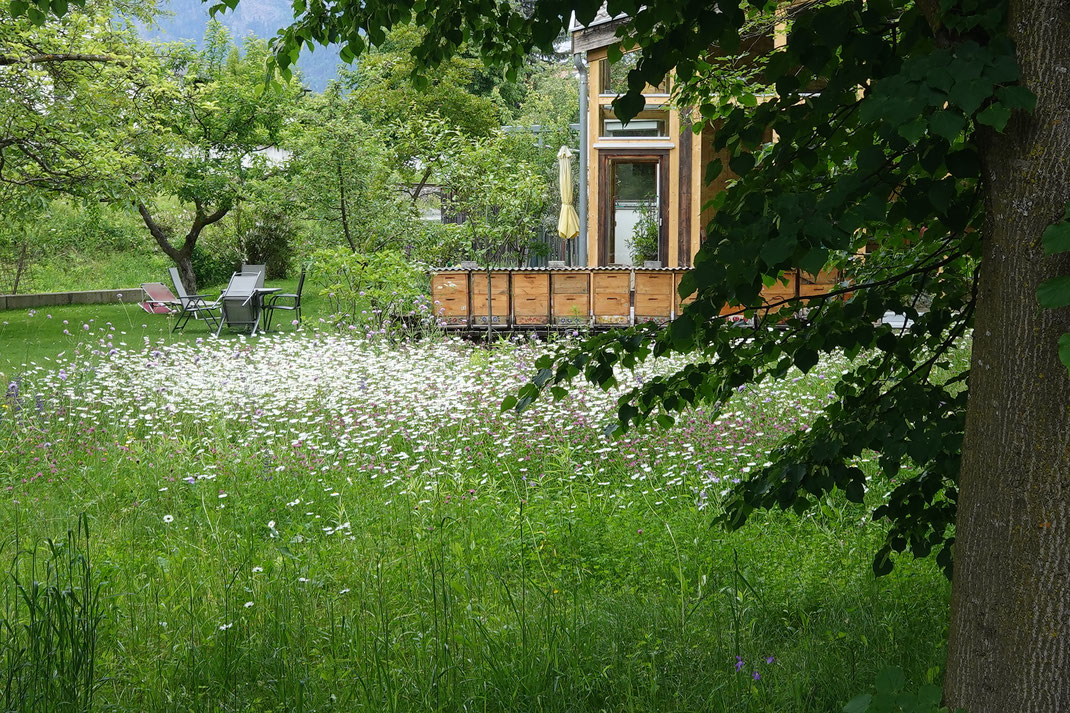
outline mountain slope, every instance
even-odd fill
[[[250,34],[263,38],[271,38],[281,28],[293,21],[293,8],[287,0],[241,0],[236,9],[222,14],[217,17],[232,33],[236,41]],[[156,27],[142,28],[142,35],[148,39],[160,41],[190,41],[201,44],[209,17],[209,4],[196,0],[167,0],[160,5],[164,11],[158,19]],[[332,47],[318,48],[315,52],[303,51],[298,63],[305,84],[316,91],[322,91],[328,81],[336,76],[336,67],[339,63],[337,49]]]

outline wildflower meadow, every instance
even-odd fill
[[[883,531],[871,508],[892,485],[865,459],[859,465],[871,474],[867,505],[829,496],[813,514],[766,513],[736,532],[716,522],[725,489],[762,463],[780,435],[806,426],[846,363],[830,359],[808,373],[743,391],[721,410],[693,410],[675,427],[606,435],[618,393],[577,382],[563,400],[540,402],[522,414],[500,411],[501,401],[529,380],[546,343],[523,335],[479,346],[448,336],[398,340],[318,328],[258,337],[122,338],[98,322],[61,356],[9,371],[0,408],[0,564],[7,573],[0,587],[0,702],[5,710],[242,711],[837,711],[890,663],[918,682],[940,682],[949,586],[932,562],[903,560],[888,577],[874,578],[870,563]],[[618,376],[622,388],[680,363],[655,362]]]

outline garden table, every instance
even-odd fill
[[[265,310],[263,309],[265,296],[282,291],[282,287],[256,287],[253,291],[246,303],[250,300],[254,300],[258,323],[262,323],[263,327],[258,327],[253,330],[253,335],[258,331],[268,332],[267,321],[265,314]]]

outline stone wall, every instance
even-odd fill
[[[100,290],[10,295],[0,295],[0,310],[11,309],[30,309],[42,307],[82,304],[99,304],[124,302],[132,305],[146,299],[140,287],[126,289]]]

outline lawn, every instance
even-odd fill
[[[208,337],[211,331],[203,321],[191,321],[183,331],[172,334],[171,330],[176,316],[147,314],[136,303],[141,294],[136,289],[120,303],[100,305],[83,305],[0,311],[0,385],[21,372],[24,365],[51,363],[59,355],[89,354],[116,348],[141,347],[147,338],[155,346],[194,341]],[[326,315],[323,302],[318,298],[317,290],[310,282],[306,282],[302,302],[304,318],[315,322]],[[268,283],[290,293],[296,292],[297,278],[273,280]],[[212,299],[218,295],[223,285],[201,290]],[[285,332],[293,328],[282,319],[278,329]],[[284,319],[289,313],[280,313]]]
[[[31,710],[34,694],[82,700],[92,689],[95,709],[125,711],[834,711],[871,685],[881,667],[898,666],[914,686],[941,680],[949,586],[932,562],[902,559],[890,576],[874,579],[870,560],[884,531],[870,510],[891,486],[870,461],[859,462],[872,475],[865,505],[829,496],[815,513],[764,513],[742,530],[727,532],[715,523],[724,489],[762,463],[778,434],[804,426],[828,395],[844,363],[831,359],[804,375],[742,392],[722,413],[696,409],[671,430],[647,429],[609,440],[602,435],[616,395],[578,384],[568,397],[517,415],[497,405],[527,379],[545,344],[517,339],[486,348],[443,337],[398,343],[320,329],[314,316],[300,333],[205,339],[200,325],[181,339],[164,338],[164,320],[120,307],[54,309],[51,321],[12,320],[0,337],[4,349],[43,330],[0,408],[0,565],[12,574],[0,586],[2,663],[17,685],[0,686],[5,710]],[[57,622],[48,645],[29,646],[42,620]],[[619,376],[625,384],[673,366],[664,362]],[[54,333],[65,318],[73,335],[57,346]],[[36,580],[56,587],[27,587],[21,600],[15,586]]]

